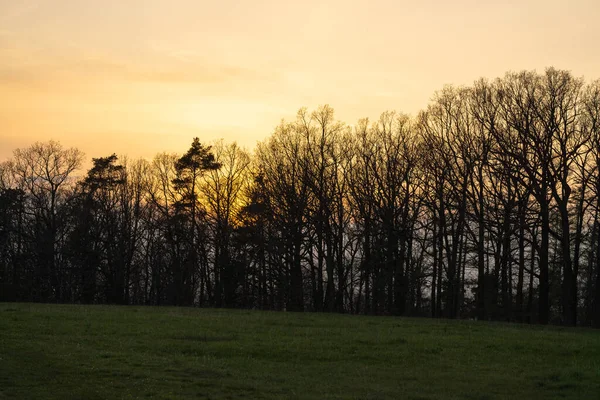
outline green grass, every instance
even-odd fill
[[[24,304],[0,303],[0,399],[242,399],[512,399],[600,399],[600,332],[592,330],[422,319],[199,309]]]

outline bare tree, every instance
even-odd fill
[[[243,267],[231,254],[232,238],[237,222],[237,218],[242,206],[245,202],[244,197],[246,193],[245,188],[251,178],[250,159],[249,154],[235,143],[227,145],[222,141],[218,141],[211,147],[216,161],[221,167],[207,172],[203,178],[200,188],[213,241],[215,289],[215,301],[217,306],[223,305],[230,307],[236,305],[236,293],[238,286],[243,285],[245,274]],[[204,267],[201,276],[202,281],[208,279],[207,272]],[[203,281],[200,288],[204,288]]]
[[[39,290],[33,298],[40,301],[56,300],[62,300],[62,291],[65,287],[62,281],[63,273],[60,269],[64,266],[58,251],[61,240],[64,239],[64,219],[60,215],[64,210],[63,206],[68,200],[69,192],[74,185],[73,175],[81,165],[83,156],[82,152],[74,148],[65,149],[60,143],[53,141],[44,143],[38,142],[27,148],[15,150],[9,166],[15,186],[25,192],[29,200],[27,204],[27,212],[36,222],[35,242],[36,266],[39,270],[35,275]]]

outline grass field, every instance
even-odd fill
[[[600,331],[473,322],[420,319],[175,308],[16,304],[0,303],[0,399],[236,399],[397,399],[600,399]]]

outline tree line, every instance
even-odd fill
[[[302,108],[293,121],[284,121],[251,153],[233,143],[219,141],[208,147],[195,138],[184,155],[158,153],[151,161],[120,159],[115,155],[94,158],[91,170],[80,172],[84,154],[53,141],[15,150],[11,159],[0,164],[0,300],[256,308],[261,309],[463,318],[600,327],[600,80],[588,83],[566,71],[549,68],[543,73],[528,71],[508,74],[491,82],[482,78],[469,87],[446,86],[434,95],[426,109],[413,116],[385,111],[378,120],[361,119],[353,126],[337,120],[331,107],[325,105],[311,112]]]

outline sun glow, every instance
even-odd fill
[[[595,76],[600,67],[600,55],[595,49],[600,36],[595,19],[600,8],[597,2],[582,0],[572,2],[566,10],[562,2],[535,0],[517,5],[461,0],[452,4],[431,0],[417,3],[380,0],[374,2],[310,1],[297,4],[272,0],[215,2],[183,0],[173,3],[160,0],[134,1],[48,0],[24,1],[0,0],[0,158],[6,159],[15,147],[24,147],[36,140],[55,139],[80,148],[90,156],[118,153],[149,158],[158,151],[184,151],[191,138],[197,135],[204,143],[223,138],[251,148],[271,133],[281,118],[292,118],[300,107],[314,108],[321,104],[332,104],[340,118],[351,123],[363,117],[375,118],[383,111],[393,109],[413,114],[426,106],[431,93],[449,83],[468,85],[479,76],[496,77],[508,70],[536,69],[540,71],[550,65],[571,68],[576,75]]]

